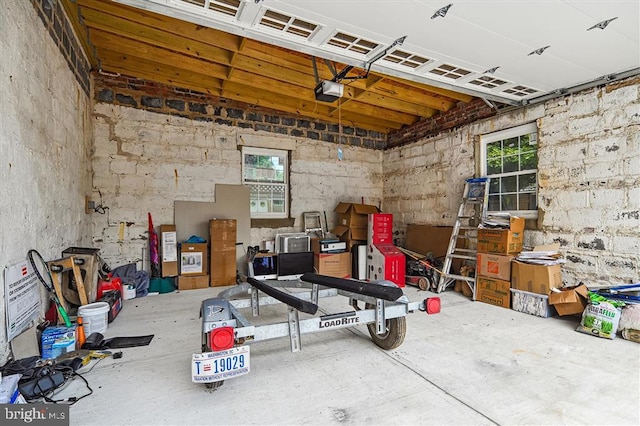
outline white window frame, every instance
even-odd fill
[[[490,143],[526,134],[532,134],[536,135],[536,145],[537,143],[537,125],[535,122],[503,130],[488,134],[481,135],[480,142],[480,175],[489,177],[496,176],[500,177],[523,174],[523,171],[514,172],[487,176],[487,145]],[[529,210],[507,211],[513,215],[529,219],[536,219],[538,216],[538,211],[537,210]],[[535,169],[530,169],[526,172],[536,171],[536,181],[539,182],[539,172],[537,165]],[[539,183],[536,186],[536,199],[537,201]]]
[[[253,182],[245,180],[245,155],[263,155],[283,157],[285,162],[284,167],[284,183],[268,183],[274,185],[281,185],[285,188],[284,203],[284,212],[251,212],[251,219],[284,219],[289,218],[289,195],[290,191],[289,184],[289,175],[290,171],[289,156],[289,151],[276,149],[262,148],[243,146],[242,149],[242,184],[246,186],[250,186],[254,184],[264,184],[257,182]]]

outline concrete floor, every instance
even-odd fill
[[[108,337],[155,334],[150,346],[122,349],[124,356],[120,360],[104,359],[85,375],[94,393],[70,407],[71,425],[152,425],[257,424],[261,425],[396,424],[640,424],[640,345],[623,339],[607,340],[576,332],[578,317],[541,318],[477,302],[452,291],[441,293],[442,313],[433,316],[419,311],[407,315],[407,336],[401,347],[387,352],[372,344],[365,326],[302,335],[302,352],[291,353],[288,338],[253,343],[251,347],[251,373],[228,381],[215,391],[191,382],[190,355],[200,350],[200,300],[215,296],[223,287],[164,294],[126,301],[123,309],[104,335]],[[347,297],[321,299],[321,311],[332,313],[348,310]],[[261,309],[260,321],[286,321],[285,308],[281,305]],[[406,286],[405,295],[416,301],[437,295]],[[75,380],[61,394],[80,396],[85,391],[81,380]]]

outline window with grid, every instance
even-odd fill
[[[481,136],[481,174],[490,178],[489,204],[488,211],[508,211],[522,217],[533,218],[537,217],[537,192],[538,184],[537,177],[538,171],[537,128],[535,123],[529,124]]]
[[[289,196],[288,177],[289,173],[288,166],[288,151],[248,147],[243,147],[242,152],[243,164],[242,168],[243,184],[250,187],[250,210],[251,218],[288,218],[288,202]]]

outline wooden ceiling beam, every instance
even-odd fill
[[[349,112],[344,112],[341,114],[329,114],[328,107],[312,102],[282,96],[278,98],[276,93],[263,90],[257,89],[248,94],[245,91],[243,86],[236,83],[229,82],[225,91],[223,97],[229,98],[264,107],[292,113],[298,116],[310,117],[324,121],[345,125],[378,131],[385,133],[392,129],[398,129],[402,127],[400,123],[389,121],[382,118],[379,119]],[[276,105],[274,99],[279,99]]]
[[[418,119],[414,115],[404,114],[396,110],[384,108],[371,104],[366,104],[357,102],[342,102],[339,108],[342,109],[342,113],[343,115],[346,111],[362,113],[375,117],[381,118],[406,125],[412,124]],[[333,108],[330,112],[332,114],[337,114],[337,109]]]
[[[270,54],[276,53],[283,54],[287,51],[260,44],[263,50],[260,54],[251,51],[252,47],[257,47],[256,42],[247,41],[244,45],[248,47],[240,54],[224,49],[220,49],[206,44],[194,41],[176,42],[176,38],[169,35],[160,30],[153,29],[133,22],[125,21],[125,25],[118,25],[113,21],[114,17],[99,15],[101,13],[93,9],[83,11],[88,27],[117,33],[121,36],[132,36],[129,34],[135,34],[136,39],[142,42],[160,43],[165,48],[177,50],[185,54],[200,58],[220,61],[218,57],[223,56],[223,62],[230,65],[233,58],[236,67],[249,68],[253,71],[262,71],[281,81],[289,83],[297,83],[311,89],[315,86],[315,77],[303,72],[291,71],[292,63],[289,59],[277,58]],[[308,57],[308,62],[301,57],[292,54],[293,62],[301,64],[299,69],[303,69],[301,62],[305,62],[304,69],[308,72],[311,67],[309,63],[312,59]],[[431,108],[436,107],[443,111],[443,104],[426,97],[426,104]],[[253,53],[252,57],[259,56],[268,60],[267,65],[254,60],[248,59],[246,55]],[[391,94],[398,93],[396,97],[402,97],[402,93],[395,89]],[[389,92],[385,98],[379,98],[379,101],[391,99]],[[390,103],[380,106],[390,108]],[[329,78],[326,74],[322,77]],[[242,42],[237,46],[243,46]]]
[[[409,80],[399,79],[384,75],[383,74],[384,79],[389,81],[393,85],[398,85],[398,84],[412,87],[419,90],[450,98],[454,100],[461,101],[465,103],[471,102],[474,98],[473,96],[444,89],[433,86],[426,83],[420,83]]]
[[[193,88],[204,93],[220,96],[222,85],[222,79],[212,77],[204,74],[200,74],[189,72],[184,69],[163,64],[134,57],[130,57],[124,54],[107,49],[99,48],[98,51],[103,63],[103,69],[106,71],[116,72],[138,78],[154,81],[158,81],[178,87],[191,89]]]
[[[228,50],[235,51],[239,51],[242,41],[242,37],[185,21],[137,8],[109,1],[99,0],[76,0],[83,10],[90,9],[122,19],[167,32],[177,36],[212,45]]]
[[[280,81],[296,83],[302,86],[308,87],[312,90],[315,85],[315,80],[312,75],[292,70],[289,61],[273,61],[265,63],[248,56],[244,52],[248,49],[243,49],[243,53],[237,53],[195,41],[183,41],[167,33],[130,22],[126,22],[121,25],[112,19],[92,10],[84,10],[85,21],[88,28],[101,32],[96,34],[96,42],[102,34],[107,33],[112,35],[109,39],[109,43],[119,43],[118,39],[122,37],[142,43],[156,45],[195,58],[199,58],[224,65],[230,66],[233,59],[235,67],[244,69],[264,75],[269,75]],[[306,66],[311,69],[311,62]],[[272,62],[278,62],[277,66]]]
[[[334,75],[323,59],[155,13],[110,1],[88,0],[62,0],[67,3],[76,1],[82,17],[78,19],[86,27],[90,42],[105,56],[104,64],[110,66],[108,70],[203,92],[298,115],[334,122],[341,118],[344,124],[385,132],[416,122],[421,117],[432,117],[439,111],[448,111],[459,101],[468,102],[475,97],[378,73],[367,73],[366,78],[341,81],[345,88],[339,111],[335,103],[317,102],[313,92],[318,80],[333,79]],[[347,76],[364,75],[365,71],[355,66]],[[338,73],[346,65],[331,61]],[[318,71],[318,79],[314,73],[314,60]]]
[[[398,84],[394,84],[386,79],[371,87],[370,92],[395,99],[399,99],[441,111],[447,111],[456,105],[455,103],[449,99],[434,96],[422,90],[411,89],[409,87]]]
[[[71,0],[63,0],[61,3],[64,10],[71,23],[72,26],[78,38],[84,52],[92,68],[97,68],[98,62],[94,48],[90,41],[86,27],[80,23],[79,14],[79,8],[77,4],[71,2]]]
[[[295,84],[302,87],[306,87],[312,90],[315,86],[315,79],[312,75],[288,68],[284,66],[258,60],[252,57],[248,56],[244,52],[238,55],[234,63],[235,67],[250,72],[266,76],[284,82]]]
[[[250,91],[256,88],[260,88],[284,95],[315,102],[312,88],[301,88],[297,86],[281,82],[261,75],[255,74],[239,69],[229,72],[229,68],[218,64],[206,62],[201,59],[187,57],[169,50],[152,46],[141,42],[118,36],[99,30],[92,30],[92,34],[96,35],[101,41],[100,47],[101,51],[107,51],[120,54],[108,56],[113,61],[117,59],[121,60],[126,69],[134,70],[135,64],[139,61],[153,62],[164,66],[171,70],[169,75],[165,71],[164,76],[170,75],[175,78],[180,75],[185,75],[185,71],[214,77],[224,81],[228,80],[247,86],[245,90]],[[391,110],[385,107],[389,102],[379,97],[376,102],[360,103],[349,108],[352,112],[359,111],[378,116],[384,116],[388,120],[410,125],[416,119],[405,113]],[[336,108],[328,104],[329,112]],[[220,87],[224,89],[225,83]],[[111,67],[114,62],[109,62]]]
[[[141,25],[132,22],[120,20],[93,10],[82,8],[82,14],[85,24],[91,29],[97,29],[135,40],[147,43],[155,44],[164,48],[176,51],[192,57],[216,58],[216,62],[226,65],[230,65],[232,54],[230,51],[203,43],[178,37],[166,32]]]
[[[115,51],[132,59],[139,58],[145,60],[152,60],[165,65],[170,65],[174,66],[178,65],[188,71],[205,74],[216,78],[223,79],[227,78],[229,71],[229,67],[221,64],[206,61],[202,59],[189,56],[139,41],[115,35],[111,33],[96,29],[92,29],[90,33],[100,40],[99,48]]]
[[[388,105],[387,108],[391,108],[409,114],[424,117],[430,117],[436,114],[439,110],[410,102],[402,101],[395,99],[391,99],[373,92],[364,92],[358,99],[359,102],[374,105]]]
[[[226,82],[226,89],[222,91],[222,80],[195,73],[187,73],[183,70],[138,58],[129,58],[120,53],[101,48],[97,51],[103,59],[105,70],[170,85],[247,103],[306,117],[336,123],[341,120],[343,125],[351,125],[385,133],[392,129],[399,129],[402,124],[383,119],[377,119],[356,113],[348,112],[343,112],[340,117],[329,114],[327,106],[319,105],[312,101],[302,100],[267,90],[253,88],[231,81]]]

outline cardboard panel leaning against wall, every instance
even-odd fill
[[[177,242],[186,241],[192,235],[197,235],[205,239],[209,237],[209,220],[214,218],[223,219],[237,219],[237,242],[243,244],[237,247],[236,256],[237,270],[241,271],[246,275],[245,252],[250,243],[251,233],[251,226],[249,200],[249,188],[242,185],[228,185],[216,184],[215,189],[215,202],[174,201],[175,210],[174,215],[177,232]]]

